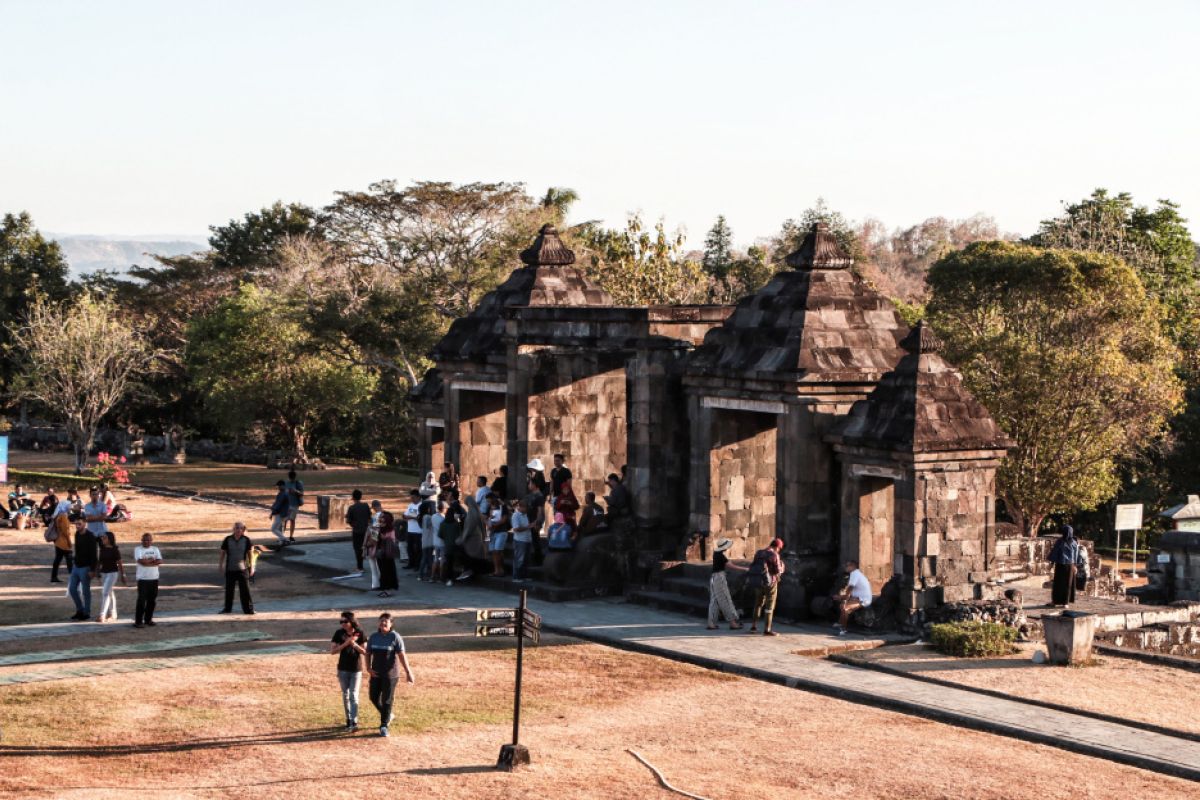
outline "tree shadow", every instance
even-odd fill
[[[89,756],[114,757],[195,751],[228,749],[269,745],[321,741],[348,738],[345,728],[340,725],[306,730],[168,742],[126,745],[88,746],[71,745],[59,746],[24,746],[0,745],[0,756],[23,757],[85,757]]]
[[[493,763],[488,765],[454,766],[450,767],[428,768],[417,768],[405,770],[403,774],[428,776],[473,774],[488,773],[496,771],[496,767]]]

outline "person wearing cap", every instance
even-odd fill
[[[730,629],[738,629],[742,627],[737,610],[730,594],[726,574],[728,559],[726,554],[733,544],[732,539],[722,538],[717,541],[712,560],[712,574],[710,580],[710,600],[708,612],[708,630],[717,630],[721,613],[729,623]]]
[[[785,570],[780,554],[784,544],[782,539],[776,538],[767,547],[756,552],[748,577],[748,582],[754,591],[754,609],[751,626],[747,633],[756,633],[759,618],[765,613],[764,637],[778,635],[772,630],[773,616],[777,600],[779,580]]]
[[[834,597],[834,601],[839,611],[839,619],[835,627],[839,636],[845,635],[850,616],[858,609],[870,607],[873,597],[872,591],[869,580],[859,568],[859,563],[853,559],[845,561],[845,568],[848,575],[847,583],[839,593]]]
[[[1066,608],[1075,598],[1075,578],[1080,559],[1079,543],[1075,540],[1073,528],[1069,525],[1064,524],[1059,527],[1060,537],[1055,543],[1048,557],[1048,561],[1054,565],[1052,585],[1052,606]]]
[[[285,533],[285,527],[290,515],[291,502],[285,481],[281,480],[276,483],[278,492],[270,510],[270,517],[272,521],[271,531],[277,538],[281,547],[287,544],[287,537]]]

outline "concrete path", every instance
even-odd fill
[[[826,630],[809,626],[778,625],[780,636],[771,638],[726,630],[707,631],[703,620],[610,599],[559,603],[531,600],[529,606],[544,617],[544,629],[608,645],[650,654],[993,733],[1046,744],[1126,764],[1200,781],[1200,743],[1067,712],[1045,709],[1013,699],[996,698],[964,689],[953,689],[794,653],[843,641]],[[259,614],[270,618],[296,611],[384,608],[471,609],[515,606],[516,594],[457,584],[452,587],[419,582],[402,572],[400,589],[389,599],[347,589],[335,594],[256,603]],[[346,572],[352,565],[349,543],[299,546],[284,557],[294,566]],[[111,627],[84,622],[0,628],[0,642],[70,633],[75,627],[93,634]],[[193,621],[247,620],[239,615],[170,611],[156,616],[164,624]]]

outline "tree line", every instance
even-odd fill
[[[211,229],[208,250],[185,256],[157,257],[123,275],[96,273],[71,284],[58,245],[39,234],[27,214],[8,214],[0,227],[0,297],[8,322],[0,327],[0,390],[12,413],[29,406],[67,425],[81,467],[101,422],[161,429],[182,425],[194,434],[285,448],[297,458],[348,456],[389,463],[412,463],[408,393],[429,365],[425,356],[454,319],[466,313],[516,265],[514,256],[546,221],[557,225],[583,269],[621,304],[731,303],[765,285],[815,221],[825,221],[855,260],[855,270],[893,301],[908,322],[926,317],[946,342],[947,356],[1018,444],[1001,469],[998,490],[1010,517],[1029,533],[1055,513],[1098,514],[1116,497],[1158,503],[1200,487],[1200,282],[1196,246],[1174,203],[1140,206],[1128,195],[1099,190],[1046,221],[1028,238],[1001,233],[991,217],[935,218],[891,231],[876,219],[853,223],[821,201],[741,251],[723,216],[707,231],[701,251],[687,251],[683,232],[631,215],[623,227],[607,228],[594,221],[566,224],[576,193],[559,187],[534,197],[522,184],[419,182],[403,187],[385,180],[360,191],[339,192],[325,208],[278,203]]]

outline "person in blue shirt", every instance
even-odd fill
[[[304,503],[304,483],[297,478],[295,469],[288,471],[288,480],[285,485],[288,494],[289,506],[287,520],[290,524],[288,542],[294,542],[295,525],[299,509]]]
[[[1061,536],[1055,543],[1047,559],[1054,565],[1052,588],[1052,605],[1064,608],[1075,600],[1075,577],[1080,561],[1080,547],[1074,536],[1073,527],[1064,523],[1059,529]]]
[[[379,616],[378,630],[367,639],[366,653],[369,681],[369,699],[380,714],[380,736],[388,737],[388,727],[391,722],[395,688],[399,678],[399,667],[403,666],[408,684],[414,684],[414,677],[407,658],[402,637],[392,629],[392,616],[385,612]]]

